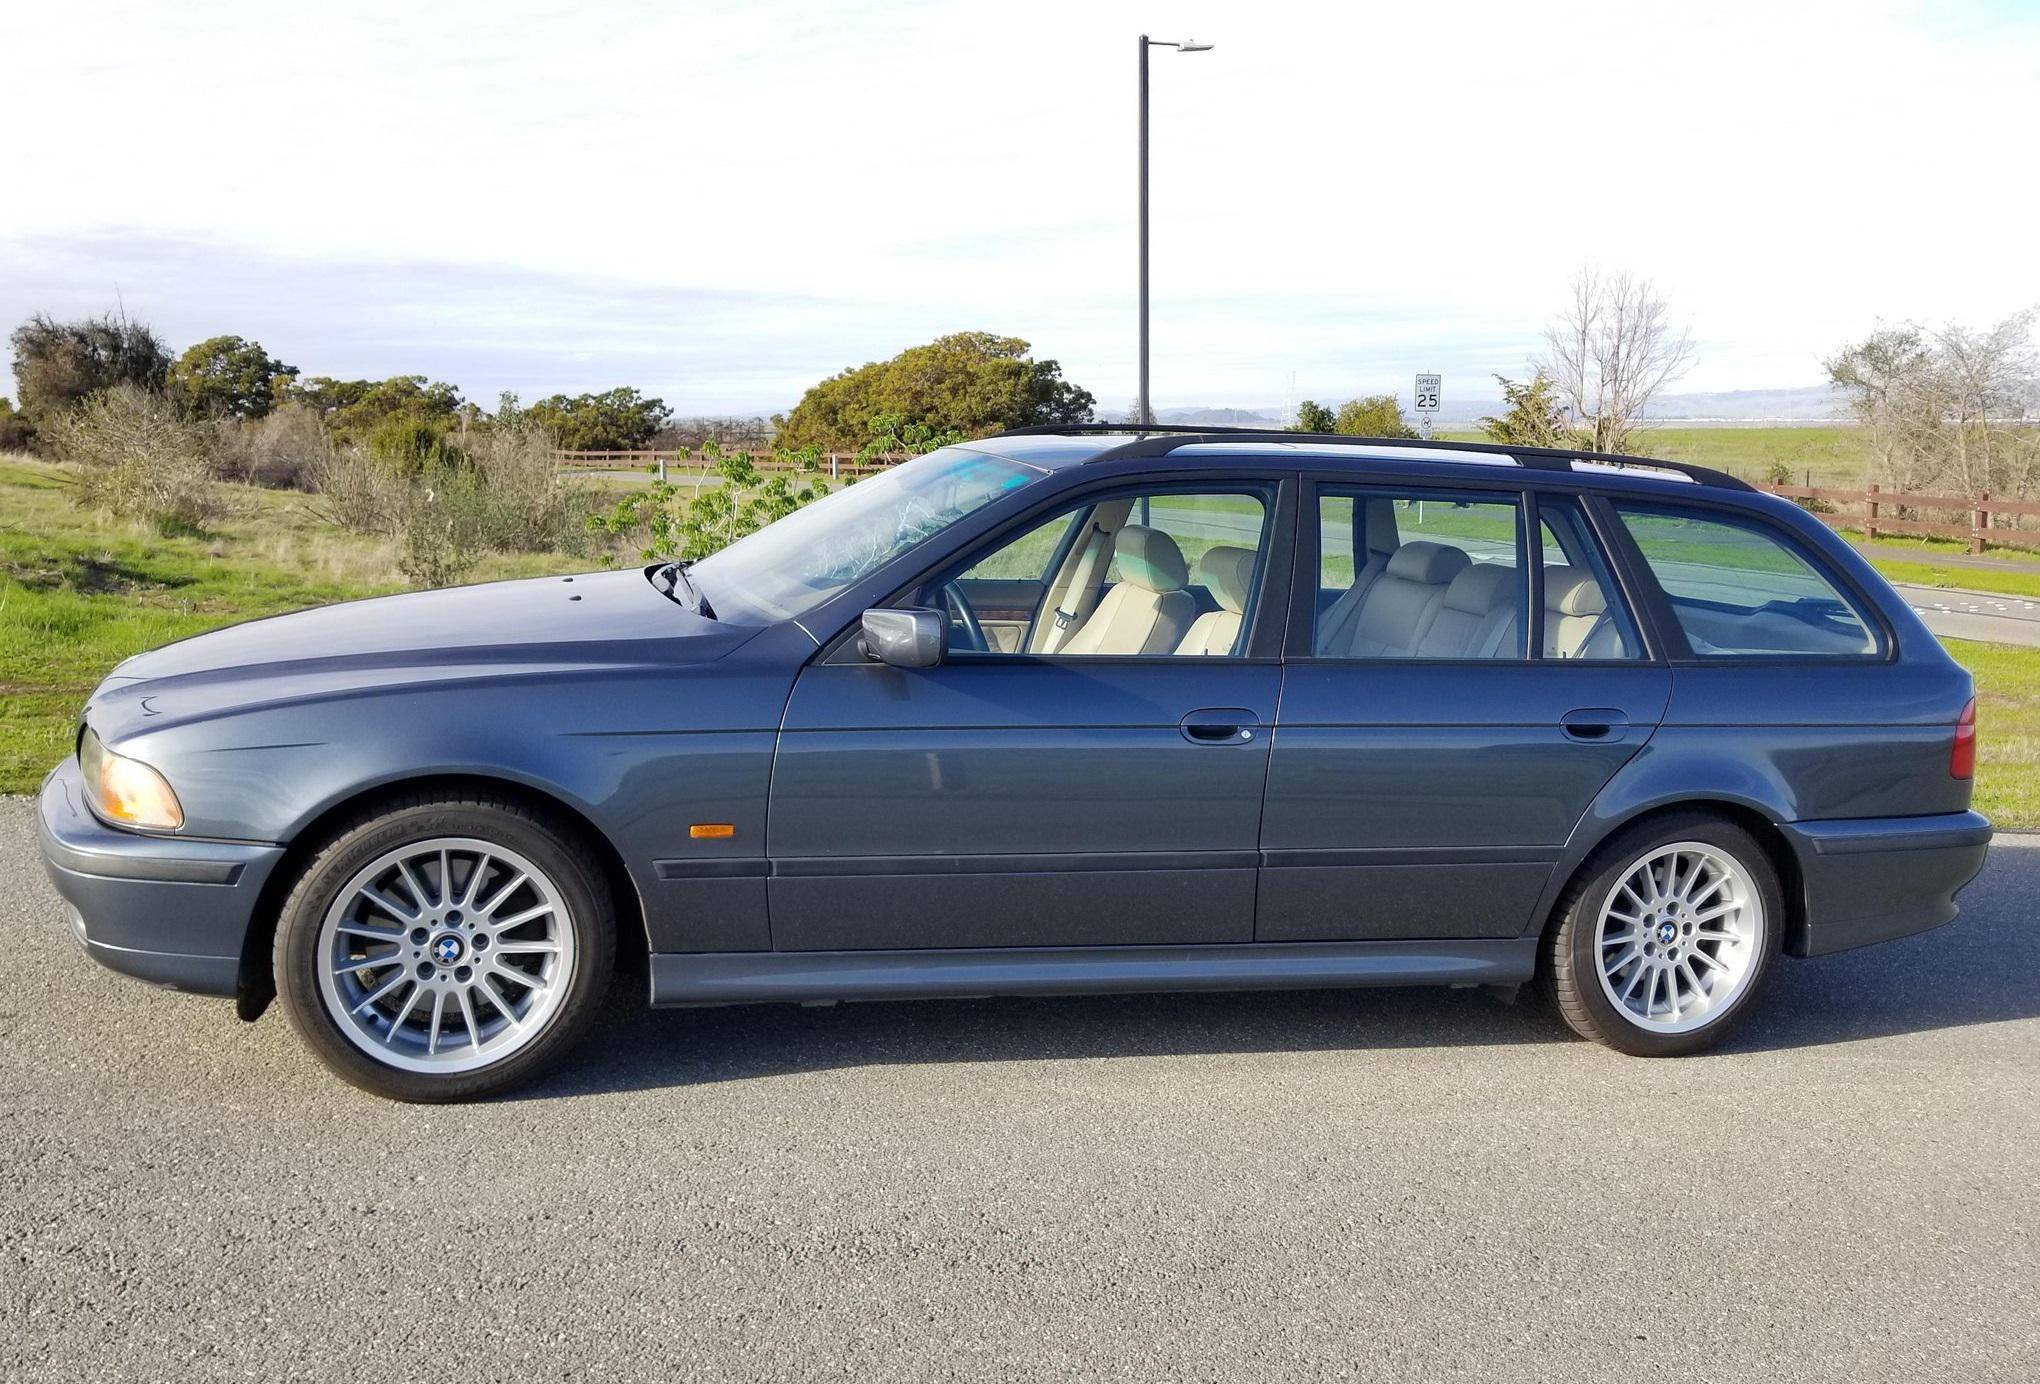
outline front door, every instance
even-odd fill
[[[1316,612],[1296,630],[1270,769],[1257,938],[1266,941],[1513,937],[1522,934],[1566,840],[1601,788],[1647,741],[1665,710],[1671,680],[1665,664],[1649,659],[1581,507],[1567,496],[1531,500],[1512,489],[1342,488],[1325,484],[1308,502],[1298,556],[1300,604]]]
[[[786,712],[771,789],[769,907],[775,948],[801,950],[1243,943],[1252,940],[1262,801],[1281,677],[1278,661],[1245,656],[1267,605],[1281,615],[1288,574],[1266,580],[1280,486],[1272,481],[1106,491],[1015,526],[948,570],[928,574],[896,603],[949,606],[953,651],[937,668],[903,670],[865,660],[851,638],[830,649],[800,675]],[[989,593],[1002,603],[979,611],[973,600]]]

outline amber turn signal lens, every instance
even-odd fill
[[[727,839],[734,837],[734,825],[727,823],[698,823],[690,826],[690,837],[696,839]]]
[[[106,749],[95,733],[87,729],[79,750],[80,764],[93,809],[105,820],[155,830],[180,830],[185,820],[179,800],[162,775],[150,766]]]

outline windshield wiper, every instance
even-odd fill
[[[712,620],[717,618],[711,604],[687,572],[693,559],[669,562],[654,572],[654,580],[666,579],[662,592],[671,598],[678,588],[685,587],[684,603],[704,618]]]

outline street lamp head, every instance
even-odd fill
[[[1188,53],[1210,51],[1214,45],[1207,43],[1200,43],[1193,40],[1186,40],[1175,45],[1179,52]]]

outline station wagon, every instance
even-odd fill
[[[509,1088],[564,1053],[593,1021],[622,949],[643,952],[652,1005],[1425,984],[1510,989],[1535,980],[1577,1033],[1638,1057],[1693,1054],[1730,1034],[1780,965],[1946,924],[1991,835],[1970,805],[1975,733],[1971,680],[1878,575],[1811,515],[1719,472],[1660,461],[1551,450],[1226,430],[1028,429],[938,450],[860,481],[700,561],[391,596],[232,626],[127,660],[90,696],[71,756],[41,791],[42,849],[79,944],[112,969],[187,991],[235,997],[246,1020],[278,998],[305,1042],[345,1080],[401,1100],[452,1100]]]

